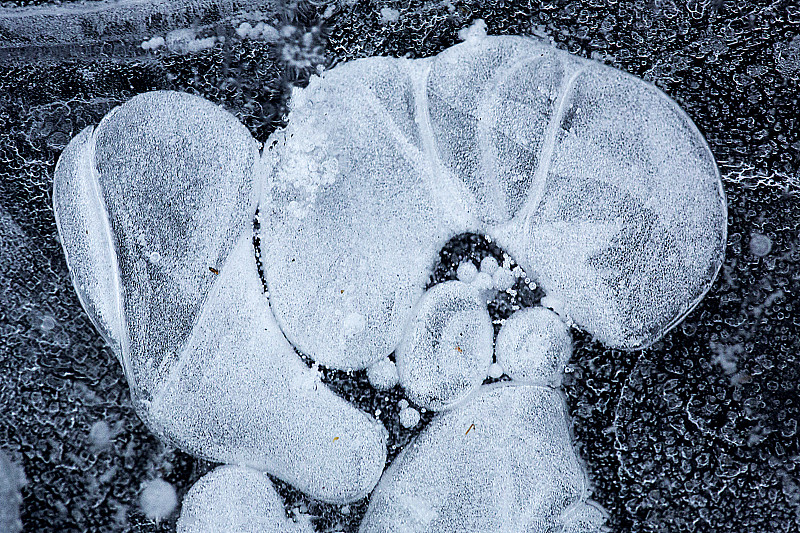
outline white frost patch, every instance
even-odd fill
[[[196,52],[213,47],[218,40],[217,36],[213,36],[202,38],[197,38],[195,30],[191,28],[174,30],[168,33],[163,41],[166,46],[170,51],[184,54]]]
[[[480,385],[487,374],[492,355],[493,330],[487,308],[474,288],[459,281],[450,281],[436,285],[427,291],[418,304],[414,318],[396,352],[396,357],[401,384],[409,398],[417,405],[433,410],[442,410],[451,407]]]
[[[275,27],[265,23],[266,22],[258,22],[254,27],[247,21],[243,22],[237,27],[236,32],[239,37],[243,39],[262,39],[271,42],[277,41],[280,37],[280,33]]]
[[[421,417],[419,411],[412,407],[404,407],[399,413],[399,421],[401,425],[405,428],[411,428],[415,426],[419,423]]]
[[[398,532],[411,533],[488,533],[545,533],[556,531],[599,533],[602,522],[594,522],[591,528],[577,529],[572,525],[591,513],[581,510],[587,503],[587,480],[572,445],[563,396],[558,392],[545,387],[493,385],[481,389],[460,406],[437,416],[412,444],[408,445],[383,476],[371,498],[368,510],[359,529],[360,533]]]
[[[163,479],[157,478],[146,483],[140,495],[140,503],[142,511],[148,519],[158,522],[169,517],[174,511],[177,505],[177,496],[174,487]]]
[[[475,278],[478,273],[478,270],[474,263],[470,260],[465,260],[459,264],[457,268],[456,275],[458,280],[468,284],[472,282]]]
[[[282,500],[268,478],[262,473],[246,467],[230,466],[223,466],[202,477],[188,492],[184,498],[181,513],[177,525],[177,533],[313,533],[314,530],[307,518],[300,514],[298,523],[287,518]]]
[[[487,35],[487,25],[483,19],[476,19],[470,26],[459,30],[458,34],[458,38],[463,41],[476,41],[485,38]]]
[[[381,22],[385,24],[388,23],[393,23],[398,21],[400,17],[400,13],[398,10],[386,7],[380,9]]]
[[[398,372],[395,363],[387,357],[368,367],[367,372],[367,377],[371,386],[379,390],[387,390],[392,388],[397,385],[399,378]]]
[[[143,41],[141,44],[141,48],[145,50],[154,50],[166,44],[164,38],[160,36],[156,36],[148,40]]]
[[[553,312],[542,307],[536,307],[515,312],[503,325],[497,337],[495,351],[497,362],[510,377],[515,381],[545,385],[556,385],[560,383],[562,372],[572,353],[572,340],[567,325]]]
[[[89,439],[92,449],[96,451],[100,451],[108,448],[111,444],[111,440],[113,436],[111,429],[105,421],[101,420],[94,423],[90,429],[89,435]]]

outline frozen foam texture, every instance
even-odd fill
[[[481,384],[486,376],[491,363],[493,343],[493,331],[490,317],[485,302],[481,301],[478,291],[461,281],[449,281],[435,286],[427,291],[419,302],[413,319],[396,353],[396,357],[400,381],[409,399],[418,405],[433,410],[447,409],[462,399]]]
[[[396,532],[411,533],[491,532],[508,533],[547,533],[555,531],[572,522],[575,513],[586,514],[580,508],[588,506],[586,479],[570,440],[563,397],[557,392],[546,387],[497,385],[483,388],[462,405],[437,416],[415,441],[405,449],[383,476],[370,501],[370,505],[360,528],[360,533]],[[585,533],[600,531],[601,521],[590,528],[566,530]]]
[[[503,325],[497,337],[495,348],[495,355],[498,363],[506,374],[516,381],[546,385],[559,383],[564,367],[572,354],[572,341],[568,327],[554,312],[542,307],[536,307],[515,312]]]
[[[313,533],[313,527],[307,522],[295,522],[287,517],[282,501],[269,479],[262,473],[245,467],[223,466],[206,475],[193,485],[184,498],[180,517],[177,526],[177,533]]]

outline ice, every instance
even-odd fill
[[[516,381],[544,385],[559,385],[564,366],[568,361],[572,352],[572,340],[568,327],[559,316],[552,311],[543,307],[535,307],[518,311],[506,320],[498,334],[495,346],[495,354],[498,364],[502,366],[504,372]]]
[[[486,256],[481,260],[480,267],[480,271],[487,274],[491,276],[496,272],[499,267],[498,262],[494,257],[490,256]]]
[[[158,522],[169,517],[174,511],[177,505],[177,496],[174,487],[169,483],[162,479],[159,478],[148,481],[145,485],[140,496],[140,503],[142,511],[147,518]]]
[[[587,511],[587,480],[571,443],[564,400],[560,393],[550,388],[523,385],[511,386],[498,384],[482,388],[462,405],[437,416],[412,444],[408,445],[383,476],[370,501],[369,507],[360,528],[360,533],[393,532],[399,533],[504,532],[548,533],[554,531],[599,532],[602,522],[593,522],[592,528],[571,528],[576,516],[593,516],[596,506]]]
[[[270,473],[317,499],[334,502],[347,502],[363,498],[374,486],[383,468],[386,456],[385,431],[379,423],[335,395],[319,379],[318,373],[306,367],[279,331],[256,271],[250,234],[245,233],[223,269],[184,351],[183,363],[177,365],[150,407],[150,418],[160,422],[161,431],[193,454],[232,464],[247,465]]]
[[[393,23],[398,21],[400,17],[400,12],[395,9],[384,7],[380,11],[381,22],[385,24],[388,23]]]
[[[18,533],[22,531],[22,523],[20,520],[20,506],[22,499],[19,490],[21,484],[19,480],[20,476],[15,465],[9,459],[3,450],[0,448],[0,531],[7,533]]]
[[[387,390],[396,386],[399,379],[398,372],[395,363],[387,357],[370,366],[367,370],[367,377],[370,385],[379,390]]]
[[[54,209],[65,254],[80,300],[99,330],[122,360],[136,402],[152,399],[156,387],[190,335],[195,320],[217,276],[209,268],[218,269],[244,229],[249,226],[255,206],[255,170],[258,159],[257,145],[248,132],[233,116],[203,99],[174,92],[158,92],[141,94],[109,113],[93,132],[89,127],[71,141],[59,160],[54,177]],[[156,251],[162,259],[155,264],[148,259]]]
[[[590,501],[585,504],[579,504],[570,509],[563,518],[564,526],[561,533],[594,533],[600,531],[605,531],[602,526],[605,524],[607,517],[606,511]]]
[[[262,473],[246,467],[224,466],[216,469],[199,480],[184,497],[181,514],[177,526],[177,533],[313,533],[313,528],[306,520],[296,523],[287,518],[282,501],[269,479]]]
[[[409,407],[404,407],[399,413],[399,421],[401,425],[405,428],[411,428],[415,426],[419,423],[421,416],[419,412],[415,408]]]
[[[502,290],[506,290],[512,288],[516,280],[512,271],[506,268],[499,268],[494,273],[492,277],[495,289]]]
[[[726,235],[726,205],[716,165],[707,145],[690,119],[662,92],[639,79],[534,40],[518,37],[480,37],[477,24],[474,37],[427,60],[371,58],[343,64],[317,77],[293,95],[288,127],[272,136],[267,160],[272,170],[263,192],[265,271],[276,316],[289,341],[319,362],[339,368],[364,368],[388,355],[397,345],[438,250],[447,239],[465,230],[488,234],[512,256],[577,325],[610,347],[631,349],[649,346],[692,309],[706,292],[720,267]],[[364,318],[364,328],[354,333],[340,325],[352,312]],[[506,286],[509,280],[504,276],[491,286]]]
[[[434,286],[425,293],[418,304],[415,315],[396,352],[396,358],[400,382],[410,400],[416,404],[431,410],[447,409],[458,403],[483,382],[492,361],[493,335],[491,320],[486,306],[474,288],[460,281],[448,281]]]
[[[471,260],[466,260],[458,265],[456,274],[458,280],[466,283],[470,283],[474,280],[478,273],[478,269]]]
[[[431,124],[443,163],[470,191],[488,233],[532,275],[547,294],[561,300],[572,320],[609,346],[634,349],[654,342],[701,299],[721,265],[726,230],[726,207],[718,171],[706,143],[689,118],[668,97],[649,84],[618,71],[535,42],[511,37],[489,37],[449,48],[434,60],[427,81]]]
[[[750,241],[749,245],[750,253],[758,257],[763,257],[769,254],[772,249],[772,242],[769,237],[761,233],[753,232],[750,237]]]
[[[485,303],[486,293],[514,282],[493,259],[485,259],[470,286],[454,280],[423,292],[439,250],[451,237],[464,232],[484,233],[511,255],[547,295],[543,303],[611,348],[647,347],[681,319],[705,294],[720,268],[726,234],[726,204],[714,158],[691,120],[665,94],[638,79],[530,39],[488,36],[477,23],[464,42],[428,59],[369,58],[340,65],[293,92],[287,128],[274,133],[263,156],[247,130],[233,116],[200,98],[168,91],[139,95],[107,115],[96,129],[87,128],[70,143],[57,164],[53,199],[60,234],[80,302],[122,363],[138,413],[160,437],[199,457],[262,469],[320,500],[349,503],[368,494],[386,462],[385,430],[371,418],[331,393],[286,340],[320,364],[342,369],[370,368],[395,351],[400,382],[416,405],[434,410],[449,409],[474,393],[471,404],[494,416],[473,424],[500,424],[507,444],[517,434],[497,420],[529,421],[542,444],[526,452],[539,459],[575,455],[559,442],[564,409],[545,388],[494,389],[475,394],[491,364],[492,329]],[[550,326],[525,327],[498,363],[510,376],[534,381],[557,372],[565,353],[520,349]],[[528,518],[496,501],[488,485],[467,487],[482,505],[503,507],[484,521],[532,518],[529,532],[563,516],[592,524],[592,512],[571,514],[547,492],[535,494]],[[435,499],[404,500],[422,521],[457,520],[458,491],[451,510]],[[253,256],[251,226],[258,194],[261,198],[261,257],[271,299],[264,294]],[[582,497],[571,492],[557,461],[539,475],[559,485],[571,502]],[[207,46],[193,31],[168,34],[167,45]],[[516,469],[489,472],[497,484],[509,481]],[[486,440],[484,454],[517,453]],[[522,407],[505,397],[518,395],[540,404]],[[416,450],[406,451],[410,465],[428,461]],[[432,427],[445,429],[456,414],[445,414]],[[457,464],[481,459],[457,454]],[[525,482],[522,491],[542,488]]]
[[[488,376],[494,379],[499,379],[504,373],[502,366],[495,362],[490,365],[488,372]]]
[[[89,433],[89,441],[93,450],[97,452],[110,448],[114,435],[108,424],[105,421],[101,420],[94,423],[91,427]]]
[[[370,417],[333,394],[303,362],[282,335],[273,316],[256,269],[251,231],[259,161],[256,144],[245,128],[226,112],[197,97],[160,91],[139,96],[108,114],[93,133],[88,129],[72,142],[56,168],[54,200],[63,247],[83,305],[122,361],[138,413],[158,436],[195,455],[219,462],[242,464],[264,470],[320,500],[342,502],[362,498],[375,485],[385,463],[385,430]]]
[[[344,369],[362,369],[390,354],[399,343],[402,330],[422,290],[438,252],[457,227],[443,219],[431,192],[441,187],[429,167],[414,118],[417,101],[414,84],[427,63],[385,58],[372,58],[348,63],[312,79],[307,88],[294,92],[288,128],[273,135],[268,143],[272,148],[265,156],[274,170],[265,186],[261,207],[266,221],[262,228],[262,259],[273,308],[282,330],[296,347],[322,364]],[[344,318],[353,313],[363,316],[365,328],[354,333],[340,327]]]

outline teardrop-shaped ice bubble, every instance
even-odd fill
[[[651,85],[626,74],[527,38],[487,37],[457,45],[432,58],[421,60],[372,58],[340,65],[295,93],[288,128],[272,137],[272,177],[263,193],[268,221],[263,227],[267,276],[278,320],[290,340],[319,361],[335,366],[361,368],[386,356],[396,344],[439,245],[462,230],[491,234],[564,309],[573,321],[611,347],[634,348],[650,345],[694,307],[711,285],[721,264],[726,234],[726,204],[714,159],[698,130],[672,100]],[[361,330],[341,326],[353,314],[363,318]]]
[[[375,485],[385,461],[384,429],[372,419],[333,394],[306,367],[282,335],[274,319],[256,270],[250,227],[254,213],[259,160],[256,145],[245,128],[225,111],[199,98],[179,93],[161,92],[142,94],[108,114],[90,136],[88,131],[73,140],[55,175],[54,200],[62,242],[81,300],[124,364],[138,413],[156,433],[193,454],[217,461],[244,464],[265,470],[317,498],[341,503],[363,497]]]
[[[302,516],[297,523],[287,517],[283,503],[270,480],[262,473],[249,468],[232,466],[222,466],[207,474],[194,484],[183,499],[181,514],[177,524],[177,533],[313,533],[314,529]]]
[[[515,381],[543,385],[556,385],[560,383],[564,366],[568,361],[572,352],[572,339],[567,325],[552,311],[543,307],[519,310],[506,320],[498,334],[495,345],[495,356],[503,371]]]
[[[418,304],[414,316],[396,352],[396,358],[400,381],[409,399],[419,406],[438,411],[452,407],[480,385],[486,377],[492,357],[493,341],[493,329],[485,301],[481,301],[478,290],[460,281],[449,281],[434,286],[425,293]]]
[[[111,111],[93,132],[89,128],[71,141],[58,163],[54,180],[54,208],[68,264],[81,300],[98,328],[121,356],[136,401],[151,399],[190,334],[195,320],[217,276],[212,269],[219,270],[242,231],[250,225],[255,206],[258,147],[247,130],[231,114],[201,98],[182,93],[161,91],[139,95]]]
[[[577,508],[587,506],[587,480],[571,443],[563,396],[555,390],[546,387],[494,385],[482,388],[461,405],[436,417],[411,445],[407,446],[386,472],[372,495],[369,507],[360,528],[360,533],[396,532],[411,533],[493,532],[504,533],[550,533],[571,522]],[[585,531],[599,532],[601,524]]]

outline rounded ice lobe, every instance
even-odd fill
[[[448,238],[465,231],[488,234],[512,256],[576,324],[610,347],[633,349],[651,345],[690,311],[708,290],[721,265],[726,235],[726,204],[714,158],[694,124],[672,100],[652,85],[619,71],[523,37],[489,37],[467,41],[426,60],[371,58],[339,65],[294,94],[288,127],[271,138],[268,160],[272,170],[261,199],[268,222],[262,226],[266,277],[278,322],[290,341],[316,360],[338,368],[363,368],[388,355],[395,347],[428,278],[436,252]],[[354,334],[340,326],[350,313],[364,317],[364,328]]]
[[[396,386],[399,378],[397,369],[395,364],[388,357],[379,361],[367,368],[367,377],[370,385],[379,390],[388,390]]]
[[[147,518],[157,522],[167,518],[173,513],[177,505],[177,497],[176,492],[173,486],[165,480],[158,478],[147,482],[140,495],[140,504],[142,511]]]
[[[200,98],[180,93],[159,92],[140,95],[109,113],[93,131],[90,127],[70,142],[58,163],[54,184],[54,207],[64,250],[81,302],[122,363],[138,413],[157,435],[194,455],[219,462],[243,464],[268,472],[320,500],[346,502],[364,497],[377,482],[386,460],[385,431],[375,420],[332,393],[302,361],[279,330],[257,272],[252,245],[252,222],[256,208],[257,184],[263,175],[256,143],[245,128],[230,114]]]
[[[572,444],[563,396],[558,392],[547,387],[494,385],[482,388],[461,405],[436,417],[425,429],[395,460],[374,491],[366,514],[359,529],[360,533],[396,532],[409,533],[495,532],[502,533],[545,533],[556,531],[599,533],[605,518],[587,499],[587,480]],[[592,525],[579,530],[577,521],[587,522]]]
[[[498,334],[495,345],[495,354],[497,362],[510,377],[515,381],[548,385],[559,384],[564,366],[568,361],[572,352],[572,339],[567,325],[552,311],[543,307],[519,310],[506,320]]]
[[[262,473],[246,467],[222,466],[206,475],[193,485],[184,498],[180,517],[177,524],[177,533],[313,533],[313,527],[306,521],[296,523],[287,517],[283,503],[270,480]]]
[[[450,408],[482,384],[492,360],[493,338],[493,329],[488,311],[477,290],[461,281],[448,281],[434,286],[425,293],[419,302],[414,316],[396,352],[396,358],[400,382],[408,398],[421,407],[436,411]]]

